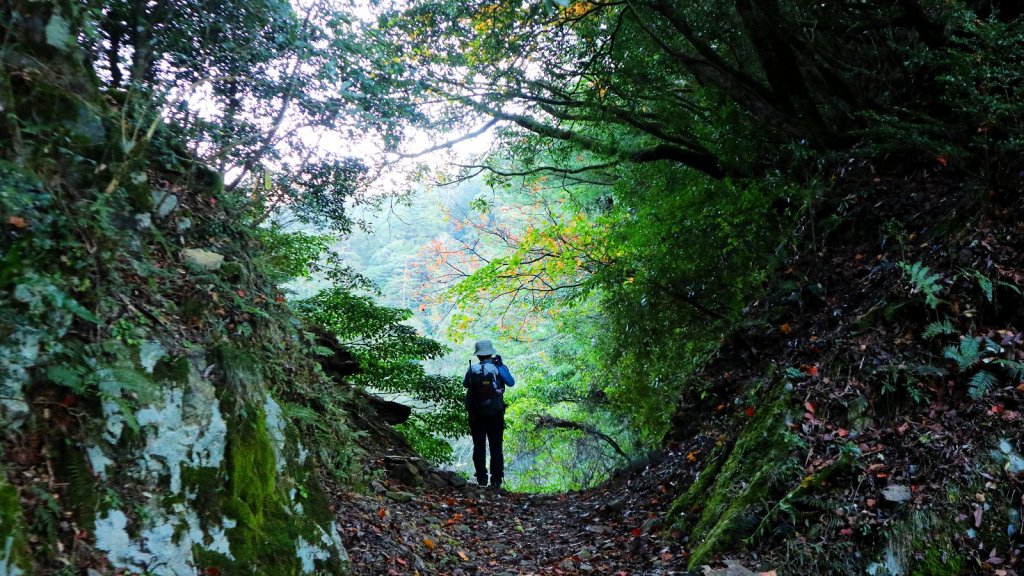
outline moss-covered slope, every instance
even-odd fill
[[[308,454],[343,455],[351,447],[333,435],[324,446],[306,446],[286,415],[284,400],[299,401],[302,389],[326,385],[272,280],[259,230],[252,222],[244,196],[224,193],[218,177],[185,154],[154,108],[139,94],[101,94],[74,41],[83,21],[80,3],[24,1],[9,7],[14,17],[0,24],[4,42],[0,73],[0,405],[0,429],[4,430],[0,474],[0,571],[6,574],[116,572],[186,575],[202,574],[345,574],[347,557]]]

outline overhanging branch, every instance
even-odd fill
[[[600,439],[609,444],[617,454],[628,462],[629,457],[614,439],[591,425],[579,422],[558,418],[548,415],[538,415],[535,420],[535,428],[560,429],[575,430]]]

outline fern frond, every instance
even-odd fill
[[[986,370],[980,370],[969,380],[968,384],[969,388],[968,392],[971,397],[976,400],[982,399],[989,388],[998,384],[999,380],[997,375]]]
[[[976,364],[981,358],[979,342],[973,338],[968,336],[961,336],[960,341],[958,346],[947,346],[944,350],[944,357],[957,363],[961,372],[968,370]]]
[[[994,296],[994,286],[991,280],[979,272],[975,272],[975,277],[988,302],[993,302]]]
[[[1024,363],[1015,360],[999,359],[993,362],[1005,369],[1011,378],[1016,381],[1024,381]]]
[[[915,375],[926,377],[933,376],[945,376],[948,371],[942,368],[928,364],[916,364],[909,367]]]
[[[1004,350],[1002,346],[987,336],[983,341],[985,345],[983,352],[985,356],[990,356],[995,355],[1002,354]]]
[[[281,403],[282,413],[289,419],[319,429],[324,427],[320,415],[314,410],[306,406],[292,403]]]
[[[926,339],[930,339],[941,334],[952,334],[956,333],[956,330],[948,319],[937,322],[933,322],[927,325],[921,336]]]
[[[941,274],[931,272],[930,268],[924,265],[920,262],[916,262],[911,265],[901,261],[898,265],[909,277],[910,281],[914,286],[912,293],[923,293],[926,299],[926,303],[934,310],[943,302],[937,296],[941,289],[940,283],[943,279]]]

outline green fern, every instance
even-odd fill
[[[937,297],[942,288],[939,283],[943,278],[940,274],[934,273],[920,262],[916,262],[912,265],[901,261],[898,265],[909,277],[911,283],[914,287],[911,294],[920,293],[925,294],[926,304],[935,310],[943,301]]]
[[[988,302],[992,303],[994,299],[994,286],[991,280],[979,272],[974,271],[974,275]]]
[[[968,393],[973,399],[978,400],[984,397],[988,389],[998,384],[999,380],[997,375],[987,370],[981,370],[972,376],[968,383],[969,388]]]
[[[948,319],[944,319],[941,321],[930,323],[925,329],[922,334],[922,337],[926,339],[930,339],[943,334],[947,335],[956,333],[956,330]]]
[[[1024,381],[1024,363],[1014,360],[1002,359],[994,360],[994,363],[1006,370],[1012,380],[1017,381]]]
[[[962,335],[958,346],[949,346],[944,349],[944,357],[957,363],[961,372],[968,371],[978,363],[1003,352],[1003,348],[990,338],[975,338]]]
[[[946,373],[946,369],[928,364],[915,364],[908,367],[916,375],[924,377],[933,377],[944,376]]]
[[[281,403],[282,413],[291,421],[308,426],[319,431],[327,429],[318,413],[309,407],[293,403]]]
[[[944,357],[957,363],[958,367],[961,372],[967,371],[982,359],[980,344],[979,341],[971,337],[965,336],[961,336],[960,341],[958,346],[947,346],[943,352]]]

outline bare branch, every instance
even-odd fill
[[[617,454],[628,462],[629,457],[625,452],[613,438],[597,429],[596,427],[589,424],[558,418],[548,415],[538,415],[535,421],[535,428],[546,428],[576,430],[598,438],[609,444]]]

